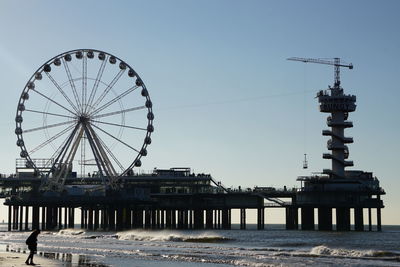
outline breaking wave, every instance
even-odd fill
[[[145,241],[162,241],[183,242],[206,243],[215,243],[227,241],[232,240],[223,236],[212,233],[202,233],[190,235],[185,234],[172,231],[156,231],[152,232],[146,231],[141,231],[134,230],[134,231],[119,232],[117,235],[118,239],[122,240]]]
[[[85,231],[80,229],[63,229],[61,230],[56,234],[61,235],[71,235],[75,236],[77,235],[81,235],[85,234]]]
[[[333,256],[338,257],[361,258],[381,258],[392,259],[390,260],[396,259],[396,260],[400,259],[400,254],[388,251],[366,250],[355,250],[336,248],[330,248],[326,246],[320,245],[322,246],[317,246],[312,248],[309,254],[311,255],[318,256]]]

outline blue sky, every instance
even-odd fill
[[[14,133],[14,119],[18,98],[28,79],[39,66],[55,55],[77,48],[95,48],[112,53],[128,62],[142,77],[153,101],[155,114],[153,142],[141,169],[180,167],[192,167],[195,172],[210,173],[227,186],[297,186],[296,177],[319,171],[331,165],[321,157],[326,150],[326,138],[321,135],[322,129],[326,129],[326,115],[319,113],[315,93],[333,83],[333,68],[329,66],[287,61],[292,56],[319,58],[339,57],[354,64],[354,70],[342,69],[342,84],[346,92],[357,95],[357,111],[349,116],[355,127],[346,131],[347,136],[353,136],[355,141],[350,147],[350,159],[354,160],[355,169],[373,171],[386,191],[383,224],[400,224],[398,212],[399,194],[395,191],[400,185],[397,175],[400,123],[397,101],[399,97],[400,55],[399,15],[400,5],[397,1],[153,1],[12,1],[0,0],[0,67],[3,103],[0,107],[0,173],[14,173],[15,159],[19,154]],[[305,171],[301,168],[304,152],[308,155],[310,168]],[[283,214],[273,212],[269,218],[280,220]]]

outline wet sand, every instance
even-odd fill
[[[0,266],[9,267],[31,266],[32,265],[27,265],[26,266],[25,261],[28,256],[28,254],[24,253],[4,252],[0,252]],[[49,259],[41,256],[39,255],[35,255],[34,258],[34,262],[36,266],[51,267],[60,267],[67,266],[67,263],[56,260]]]

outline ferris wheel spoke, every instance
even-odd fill
[[[61,146],[57,149],[58,153],[56,158],[53,162],[53,165],[51,169],[56,169],[55,167],[63,162],[65,156],[71,143],[73,140],[76,134],[76,133],[80,127],[80,124],[77,124],[74,129],[71,133],[66,139]]]
[[[110,116],[117,115],[123,113],[125,113],[138,110],[144,109],[147,107],[143,106],[137,106],[139,107],[135,107],[118,111],[107,113],[97,115],[92,117],[94,119],[96,119]]]
[[[30,151],[29,154],[32,154],[36,152],[47,145],[54,141],[63,135],[67,132],[74,128],[74,125],[71,125],[69,126],[58,133],[45,141]]]
[[[68,124],[75,123],[77,122],[75,121],[67,121],[65,122],[57,123],[53,124],[40,127],[28,129],[27,130],[23,130],[23,133],[27,133],[36,131],[44,129],[52,128],[57,127]]]
[[[148,129],[144,128],[137,127],[124,125],[122,124],[118,124],[106,122],[95,120],[91,120],[92,122],[104,124],[109,125],[120,127],[128,128],[137,130],[141,130],[145,131]]]
[[[83,113],[86,108],[84,105],[86,104],[87,92],[87,58],[86,54],[83,55],[82,66],[82,105],[81,109]]]
[[[99,97],[95,102],[93,105],[92,109],[95,109],[101,102],[108,93],[114,86],[123,74],[124,73],[126,69],[121,69],[116,76],[115,76],[111,82],[105,89]]]
[[[109,164],[110,164],[108,159],[99,143],[97,136],[93,129],[89,126],[91,125],[86,125],[85,127],[85,131],[88,138],[89,144],[92,150],[96,163],[101,174],[103,176],[105,175],[111,177],[112,173],[111,174],[110,168],[108,168]]]
[[[139,86],[136,85],[128,89],[124,92],[111,100],[105,104],[95,110],[96,111],[91,112],[91,115],[94,115],[98,113],[111,105],[124,97],[138,88]]]
[[[72,146],[68,153],[67,158],[65,162],[66,163],[71,163],[75,157],[77,151],[81,140],[84,132],[84,130],[81,126],[77,135],[76,135],[72,144]]]
[[[104,142],[99,136],[97,136],[101,144],[106,150],[111,157],[112,157],[114,161],[118,166],[121,170],[122,173],[124,171],[124,167],[123,166],[119,161],[116,156],[112,153],[111,149],[109,148],[108,147]]]
[[[60,86],[54,79],[49,72],[45,72],[48,77],[52,82],[54,85],[58,90],[64,97],[71,106],[77,113],[78,111],[77,107],[73,104],[73,103],[68,96]]]
[[[45,95],[34,89],[30,89],[35,92],[49,101],[57,105],[70,113],[74,115],[77,115],[77,113],[72,111],[71,110],[67,108],[50,98]]]
[[[52,155],[47,162],[44,167],[47,168],[45,167],[50,167],[50,165],[54,165],[55,160],[53,159],[57,158],[57,154],[58,156],[61,152],[61,149],[64,148],[65,144],[66,144],[70,137],[70,135],[68,135],[63,141],[60,145],[55,151]]]
[[[95,125],[91,125],[102,132],[107,135],[119,142],[131,149],[138,153],[140,153],[140,151],[134,148],[125,142],[116,137],[115,136],[100,128]]]
[[[87,106],[85,112],[87,112],[91,105],[93,101],[95,96],[100,82],[105,69],[106,64],[108,60],[108,55],[102,62],[97,74],[97,76],[95,82],[88,99]]]
[[[63,117],[73,119],[75,119],[75,117],[64,115],[53,113],[46,112],[34,110],[29,109],[25,109],[26,112],[41,113],[39,114],[49,115]]]
[[[76,102],[79,108],[81,105],[79,98],[74,81],[74,80],[70,71],[67,61],[66,61],[63,59],[62,58],[63,65],[67,75],[72,91]],[[77,113],[79,113],[78,110]]]

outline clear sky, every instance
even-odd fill
[[[333,83],[333,70],[332,66],[286,61],[291,56],[318,58],[339,57],[354,64],[354,70],[343,69],[341,79],[346,92],[357,95],[357,111],[349,116],[355,127],[346,131],[346,135],[354,137],[355,143],[350,145],[350,158],[356,165],[352,168],[375,172],[387,194],[384,198],[383,224],[399,224],[400,182],[398,178],[400,118],[398,109],[400,66],[399,1],[237,1],[233,0],[107,1],[34,1],[0,0],[0,64],[2,103],[0,107],[0,173],[13,173],[19,150],[15,144],[14,121],[17,102],[27,80],[39,66],[52,57],[66,51],[79,48],[94,48],[112,53],[128,62],[142,77],[153,101],[155,114],[153,142],[148,149],[149,155],[143,159],[143,171],[155,168],[190,167],[196,172],[208,173],[227,186],[297,186],[296,177],[329,168],[331,162],[322,159],[322,153],[327,152],[326,145],[327,138],[320,134],[326,128],[326,114],[319,113],[315,93]],[[301,166],[304,152],[308,155],[309,169],[304,171]],[[281,220],[281,213],[277,215],[276,220]],[[6,219],[3,211],[0,219]]]

